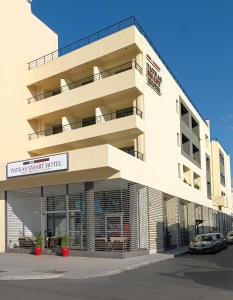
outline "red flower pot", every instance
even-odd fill
[[[69,252],[68,248],[61,248],[61,256],[66,257],[68,256]]]
[[[36,256],[40,256],[41,254],[42,249],[37,247],[34,249],[34,252]]]

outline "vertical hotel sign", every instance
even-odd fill
[[[147,54],[146,56],[147,60],[146,66],[146,70],[147,84],[159,95],[161,95],[161,88],[162,78],[159,73],[160,71],[160,69],[158,65],[153,61],[151,57]]]

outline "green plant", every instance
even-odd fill
[[[36,248],[41,248],[42,246],[42,234],[41,233],[37,233],[35,239],[36,244]]]
[[[62,238],[61,243],[61,248],[68,248],[69,246],[69,236],[68,235],[64,235]]]

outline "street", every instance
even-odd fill
[[[12,299],[22,300],[29,299],[35,300],[40,299],[60,300],[61,299],[99,300],[142,299],[174,299],[190,299],[209,299],[213,300],[221,298],[221,300],[228,299],[232,299],[233,285],[233,245],[226,250],[214,255],[186,254],[178,257],[173,260],[169,260],[153,264],[116,275],[92,279],[72,280],[63,279],[16,281],[0,281],[0,298],[5,300]]]

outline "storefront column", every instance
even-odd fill
[[[170,196],[171,197],[167,197],[166,204],[166,208],[167,232],[165,232],[165,247],[168,242],[169,242],[170,246],[174,246],[178,248],[180,247],[180,229],[179,222],[180,224],[179,209],[179,198]]]
[[[138,249],[140,246],[139,225],[139,223],[140,221],[138,217],[139,214],[138,209],[138,192],[137,185],[135,184],[129,184],[129,188],[128,186],[129,192],[129,208],[130,228],[130,251],[132,251]]]
[[[45,219],[44,204],[44,198],[43,187],[41,187],[41,206],[40,210],[41,214],[40,213],[41,217],[41,227],[42,243],[42,250],[44,250],[45,246]]]
[[[86,236],[87,242],[86,240],[87,246],[87,251],[95,251],[95,231],[94,208],[94,186],[93,182],[86,182],[85,185],[85,196],[87,208],[86,230]]]
[[[5,251],[5,206],[6,202],[5,197],[5,192],[1,190],[0,191],[0,253],[6,252]]]
[[[149,239],[150,251],[151,253],[155,252],[155,253],[164,251],[164,212],[163,193],[159,191],[155,190],[151,188],[148,188],[148,201],[149,213],[148,211],[149,217]]]
[[[207,207],[203,206],[203,232],[205,233],[209,233],[210,231],[210,223],[209,216],[209,212]]]
[[[194,238],[195,234],[195,206],[194,202],[189,202],[188,205],[188,225],[189,235],[189,239],[192,240]]]

